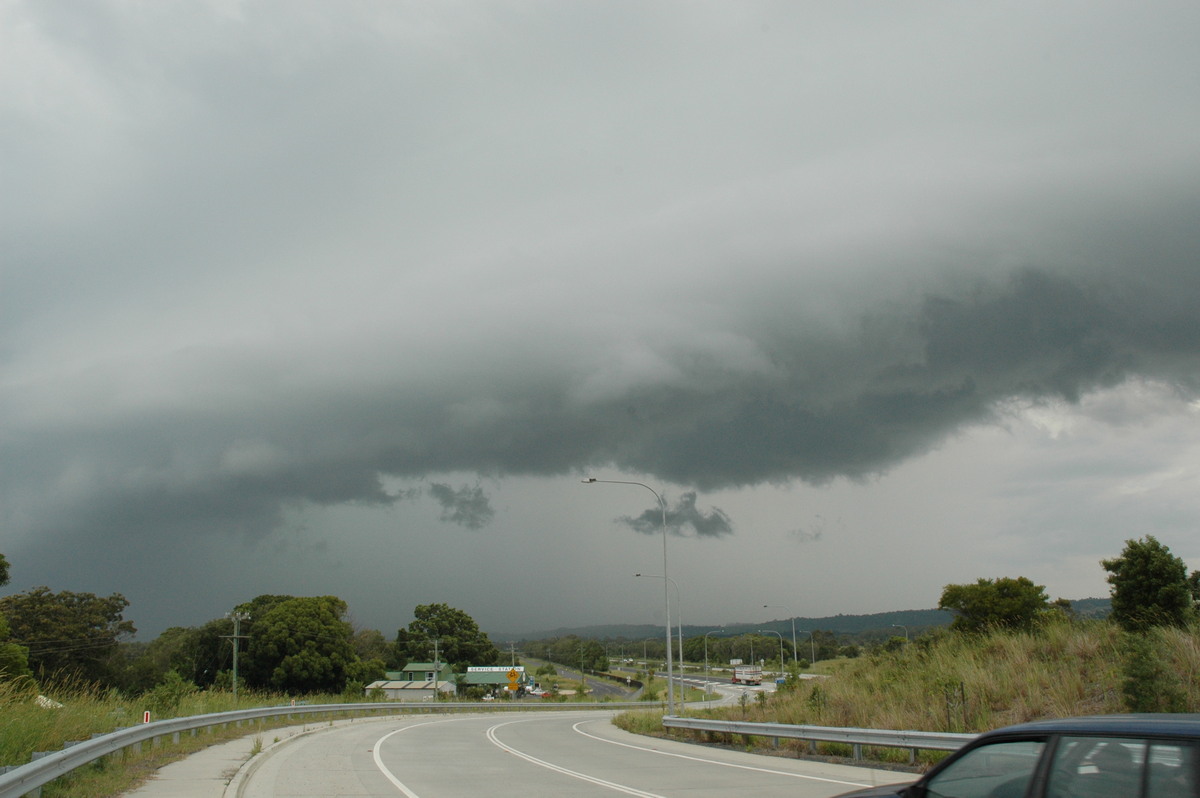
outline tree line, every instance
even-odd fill
[[[737,659],[747,662],[765,662],[779,666],[781,658],[785,667],[794,663],[805,669],[815,660],[858,656],[860,646],[831,631],[816,630],[793,641],[790,635],[765,634],[757,632],[734,634],[726,633],[684,636],[681,655],[677,637],[672,640],[673,656],[683,662],[721,664]],[[588,640],[573,634],[561,637],[522,641],[521,648],[528,656],[579,669],[581,662],[587,670],[607,670],[614,661],[665,661],[666,644],[664,638],[631,640],[623,637]]]
[[[229,689],[234,687],[234,653],[237,646],[237,686],[296,695],[319,693],[351,693],[362,696],[363,687],[412,661],[441,661],[464,673],[467,665],[495,665],[500,653],[467,612],[442,604],[417,605],[412,623],[399,629],[392,641],[374,629],[355,629],[349,621],[346,601],[334,596],[261,595],[234,608],[231,614],[194,627],[170,627],[148,644],[130,640],[137,630],[123,615],[129,603],[119,592],[108,596],[37,588],[0,598],[0,680],[26,678],[41,684],[89,684],[131,695],[145,693],[168,681],[201,689]],[[8,583],[9,563],[0,553],[0,586]]]
[[[1111,620],[1133,635],[1158,626],[1185,627],[1200,619],[1196,606],[1200,599],[1200,571],[1188,572],[1185,563],[1151,535],[1127,542],[1120,556],[1101,561],[1111,588]],[[672,642],[674,656],[684,662],[722,664],[735,660],[804,667],[818,661],[840,657],[856,657],[866,645],[893,649],[908,643],[907,634],[884,640],[868,640],[817,629],[794,641],[786,634],[743,633],[729,636],[720,630],[684,638],[681,653],[676,638]],[[951,630],[968,633],[1000,629],[1026,630],[1051,617],[1070,617],[1073,613],[1071,602],[1061,598],[1051,601],[1043,586],[1023,577],[980,578],[974,583],[946,585],[937,606],[952,613]],[[603,670],[611,660],[665,661],[665,642],[663,636],[636,640],[619,637],[590,642],[573,635],[522,642],[522,650],[531,656],[567,666]]]
[[[1127,541],[1121,555],[1099,563],[1108,573],[1112,606],[1110,618],[1128,633],[1142,633],[1156,626],[1186,627],[1198,620],[1197,605],[1200,600],[1200,571],[1188,571],[1185,563],[1154,537],[1149,535],[1140,539]],[[951,629],[966,632],[976,632],[995,628],[1030,629],[1049,614],[1070,614],[1070,602],[1060,598],[1051,603],[1042,585],[1037,585],[1025,577],[981,578],[970,584],[951,584],[944,588],[938,607],[954,613]]]
[[[123,616],[129,602],[118,592],[106,597],[40,587],[0,598],[0,679],[29,678],[46,681],[81,681],[135,695],[171,680],[201,688],[233,687],[233,653],[238,646],[238,685],[292,694],[354,692],[409,662],[441,660],[461,672],[469,665],[495,665],[501,653],[467,613],[444,604],[417,605],[412,622],[389,641],[380,630],[355,629],[347,619],[348,604],[334,596],[261,595],[235,608],[232,614],[195,627],[170,627],[149,644],[130,641],[137,629]],[[1198,621],[1200,572],[1191,571],[1153,536],[1128,541],[1119,556],[1101,561],[1111,587],[1113,620],[1133,636],[1162,625],[1183,627]],[[953,612],[952,630],[968,633],[996,628],[1029,629],[1049,616],[1070,614],[1070,601],[1050,601],[1043,587],[1024,577],[1004,577],[946,586],[937,607]],[[858,655],[858,646],[827,631],[817,630],[794,643],[784,635],[753,633],[726,636],[715,632],[683,640],[682,662],[765,661],[804,667],[817,660]],[[609,670],[610,659],[665,659],[665,640],[588,640],[573,636],[521,643],[528,655],[584,670]],[[9,581],[9,563],[0,553],[0,587]],[[904,645],[905,638],[893,638],[884,645]]]

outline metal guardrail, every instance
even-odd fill
[[[885,747],[909,749],[913,758],[918,750],[955,751],[977,735],[931,732],[864,729],[731,721],[673,716],[664,716],[663,727],[764,737],[796,739],[814,742],[831,742],[852,745],[854,760],[862,760],[862,746]]]
[[[82,742],[70,743],[61,751],[50,753],[0,775],[0,798],[20,798],[27,795],[39,795],[41,787],[75,769],[133,746],[140,746],[147,741],[155,742],[170,734],[177,743],[180,734],[206,728],[279,717],[300,719],[306,716],[335,715],[362,716],[453,711],[472,711],[487,712],[528,710],[535,707],[540,710],[613,709],[647,708],[649,702],[539,702],[535,704],[512,702],[429,702],[399,703],[394,701],[375,703],[301,705],[281,707],[267,707],[162,720],[123,729]]]

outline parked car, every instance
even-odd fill
[[[1200,798],[1200,714],[1147,714],[1098,716],[1040,721],[1003,728],[980,735],[916,781],[850,792],[838,798],[1088,798]]]

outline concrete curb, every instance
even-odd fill
[[[316,724],[310,723],[270,730],[272,734],[281,738],[267,745],[257,754],[250,756],[237,771],[227,784],[222,794],[224,798],[241,798],[246,782],[267,759],[285,745],[299,738],[329,731],[338,726],[352,723],[379,722],[393,719],[389,718],[359,718],[357,719],[343,719],[331,722],[327,721]]]

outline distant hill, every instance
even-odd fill
[[[1111,611],[1111,598],[1089,598],[1085,599],[1075,600],[1071,602],[1072,608],[1077,615],[1082,618],[1103,618],[1108,616]]]
[[[883,639],[907,632],[911,638],[930,628],[949,625],[953,618],[952,612],[936,609],[896,611],[861,615],[839,615],[814,618],[795,618],[795,630],[819,630],[861,639]],[[664,634],[663,626],[642,624],[607,624],[514,633],[488,633],[493,641],[543,640],[574,635],[586,639],[628,641],[655,639]],[[765,622],[694,626],[684,624],[684,636],[688,637],[723,628],[727,636],[761,630],[769,630],[790,636],[792,625],[791,619],[785,618]],[[1082,618],[1103,618],[1111,611],[1111,600],[1107,598],[1087,598],[1071,602],[1073,610]]]

